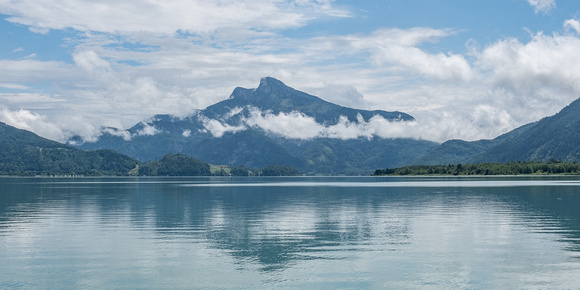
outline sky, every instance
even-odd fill
[[[356,125],[340,124],[351,131],[349,136],[409,137],[440,142],[451,139],[475,140],[494,137],[525,124],[554,114],[580,96],[580,0],[490,0],[486,1],[434,0],[335,1],[329,0],[172,0],[0,0],[0,121],[63,142],[76,133],[90,141],[99,135],[102,126],[126,129],[157,114],[169,114],[184,117],[228,97],[235,87],[256,88],[262,77],[274,77],[294,88],[344,106],[405,112],[415,117],[415,122],[404,124],[375,121]],[[297,113],[275,116],[259,112],[250,122],[275,122],[261,126],[284,135],[287,129],[281,127],[305,116]],[[322,131],[336,130],[315,124]],[[366,131],[360,134],[351,132],[358,129]]]

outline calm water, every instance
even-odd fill
[[[295,288],[455,288],[580,288],[580,177],[424,178],[301,178],[0,178],[0,288]]]

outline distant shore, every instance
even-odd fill
[[[497,175],[580,175],[580,163],[576,162],[564,162],[553,159],[546,162],[539,162],[533,161],[519,162],[497,163],[458,164],[438,165],[415,165],[389,169],[378,169],[373,172],[371,176],[395,176],[418,175],[448,176],[467,175],[475,176],[478,175],[484,176]]]

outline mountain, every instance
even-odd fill
[[[408,114],[396,111],[394,112],[389,112],[378,110],[371,111],[354,109],[341,106],[328,102],[317,97],[294,89],[287,86],[279,80],[270,77],[266,77],[261,79],[259,87],[255,89],[236,88],[228,99],[207,107],[203,112],[207,117],[216,119],[221,117],[228,113],[233,108],[247,108],[248,106],[257,108],[263,111],[272,111],[275,115],[281,112],[288,113],[295,111],[300,112],[307,116],[313,117],[317,123],[324,123],[331,125],[338,123],[341,116],[345,116],[350,122],[358,122],[358,115],[362,116],[366,121],[377,115],[389,120],[411,121],[415,119]]]
[[[405,165],[439,145],[430,141],[407,139],[358,138],[342,139],[338,137],[332,138],[324,134],[320,136],[311,133],[307,139],[299,139],[303,127],[294,126],[293,120],[301,120],[318,127],[349,127],[363,124],[374,118],[382,118],[389,121],[405,122],[415,120],[411,115],[397,111],[391,112],[380,110],[360,110],[341,106],[289,87],[277,79],[267,77],[261,79],[259,86],[255,89],[235,88],[229,98],[183,118],[167,115],[155,115],[149,120],[141,122],[126,131],[110,128],[103,128],[103,135],[95,142],[85,142],[76,136],[69,143],[84,149],[112,149],[144,161],[157,160],[169,153],[179,153],[188,155],[210,163],[236,166],[257,167],[261,168],[271,164],[288,165],[298,168],[302,172],[312,174],[367,174],[380,167]],[[278,126],[286,125],[288,130],[295,133],[291,137],[267,127],[274,124]]]
[[[494,162],[504,163],[511,161],[539,161],[546,162],[551,159],[555,159],[569,162],[580,161],[580,99],[577,99],[558,113],[552,116],[544,118],[539,121],[525,125],[491,140],[482,140],[471,142],[452,140],[446,142],[427,154],[412,162],[414,164],[432,165],[441,164]]]
[[[15,128],[4,123],[0,122],[0,174],[19,175],[53,174],[64,175],[127,175],[130,170],[136,167],[137,160],[110,150],[86,151],[43,138],[31,132]]]

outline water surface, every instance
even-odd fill
[[[0,288],[246,288],[250,287],[313,288],[576,288],[580,283],[580,177],[508,177],[482,178],[424,177],[420,178],[382,177],[205,178],[0,178]]]

